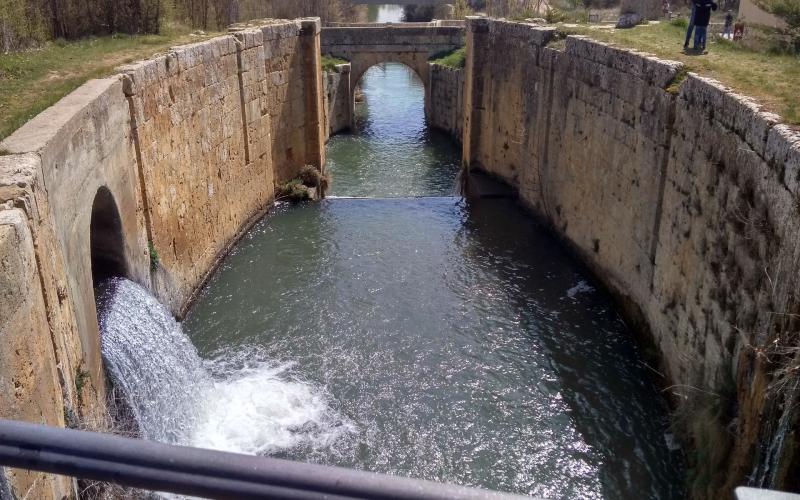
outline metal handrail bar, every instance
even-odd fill
[[[426,499],[510,499],[527,497],[487,490],[335,467],[166,444],[99,433],[67,429],[16,421],[0,420],[0,465],[109,482],[142,489],[211,498],[274,498],[295,499],[299,498]]]

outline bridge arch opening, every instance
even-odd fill
[[[368,66],[366,65],[353,74],[352,98],[356,128],[363,131],[366,123],[373,128],[378,127],[391,134],[393,130],[388,130],[390,123],[402,122],[413,127],[425,127],[428,102],[428,93],[426,81],[417,68],[404,62],[391,60],[377,62]]]
[[[90,226],[91,267],[93,283],[96,288],[103,280],[113,277],[128,277],[128,268],[124,254],[124,238],[122,226],[122,220],[116,202],[110,190],[103,185],[98,190],[93,201]]]

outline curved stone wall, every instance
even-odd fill
[[[649,340],[658,378],[676,403],[676,422],[688,451],[691,493],[697,498],[726,498],[735,486],[748,483],[764,486],[798,488],[798,392],[795,384],[782,385],[781,370],[798,362],[797,293],[800,277],[800,136],[750,101],[709,80],[685,72],[681,65],[578,37],[558,40],[554,29],[478,18],[469,20],[465,90],[464,161],[468,168],[485,170],[513,185],[535,216],[561,236],[617,297],[629,322]]]
[[[104,411],[105,379],[101,361],[92,274],[91,224],[93,203],[99,190],[108,190],[120,213],[122,247],[114,254],[122,256],[127,277],[146,286],[179,317],[222,255],[274,199],[275,184],[290,179],[307,163],[324,169],[323,108],[318,19],[276,21],[189,46],[177,47],[162,56],[123,68],[117,76],[90,81],[23,126],[0,145],[0,262],[5,268],[0,296],[0,325],[4,346],[0,353],[0,392],[4,396],[0,417],[101,430],[107,424]],[[9,471],[2,482],[18,497],[59,498],[71,491],[72,482],[55,476]]]

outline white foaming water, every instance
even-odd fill
[[[259,363],[252,367],[242,369],[215,383],[212,391],[214,404],[207,405],[195,430],[192,445],[200,447],[262,455],[300,446],[315,448],[330,445],[344,433],[350,431],[350,426],[340,422],[332,413],[324,396],[317,390],[305,382],[291,380],[287,375],[293,364],[272,365],[265,363]]]
[[[299,446],[318,448],[328,446],[344,435],[353,431],[353,426],[331,409],[324,391],[292,375],[292,363],[279,364],[258,360],[242,364],[224,357],[204,364],[196,349],[166,308],[140,286],[126,279],[116,278],[103,284],[98,295],[98,305],[102,355],[109,374],[117,388],[121,389],[139,427],[141,437],[150,440],[252,454],[266,454]]]

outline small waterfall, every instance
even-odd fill
[[[190,445],[253,454],[267,454],[300,446],[315,448],[331,446],[342,436],[353,432],[353,425],[330,408],[329,399],[323,390],[293,375],[293,363],[277,363],[259,359],[256,353],[236,353],[213,360],[204,361],[168,310],[142,287],[126,279],[114,278],[101,285],[98,295],[98,311],[101,334],[101,351],[106,368],[116,387],[121,390],[137,422],[142,438],[175,444]]]
[[[118,278],[104,282],[98,295],[99,320],[101,333],[101,350],[106,367],[117,388],[121,389],[138,423],[142,438],[171,443],[187,443],[194,428],[196,415],[194,401],[208,393],[213,385],[196,350],[167,309],[163,306],[143,288],[130,281]]]

